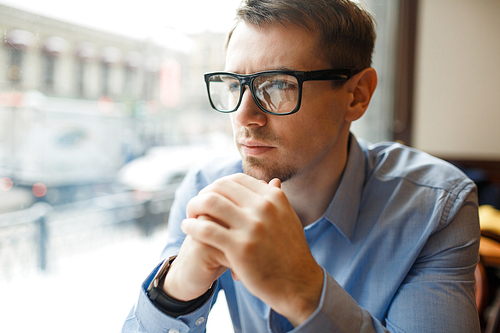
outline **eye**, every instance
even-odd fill
[[[298,85],[297,81],[294,76],[284,75],[274,75],[270,76],[263,77],[262,76],[257,88],[267,91],[267,93],[271,93],[279,91],[283,92],[284,91],[291,91],[298,90]]]
[[[296,89],[296,84],[293,83],[288,81],[278,80],[274,80],[276,81],[271,82],[269,87],[273,89],[281,90],[285,90]]]
[[[227,88],[229,92],[234,93],[239,92],[240,88],[240,83],[237,81],[233,81],[231,82],[227,82]]]

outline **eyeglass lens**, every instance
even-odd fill
[[[297,80],[294,76],[283,74],[264,74],[255,78],[252,83],[253,87],[254,96],[259,105],[266,110],[275,113],[287,113],[291,112],[296,108],[299,97],[299,84]],[[241,84],[237,77],[229,75],[213,75],[209,82],[210,97],[217,110],[224,112],[230,112],[235,110],[238,105],[241,95]]]

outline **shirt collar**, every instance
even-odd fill
[[[337,191],[324,216],[329,221],[336,226],[339,231],[351,242],[355,228],[361,199],[361,195],[365,180],[365,174],[366,156],[356,138],[351,134],[349,146],[349,151],[348,158],[341,182]]]

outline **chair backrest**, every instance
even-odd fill
[[[477,307],[479,316],[483,322],[484,311],[489,301],[489,288],[488,279],[484,265],[481,259],[477,265],[475,271],[475,276],[476,280],[475,287],[475,294]]]
[[[480,250],[479,248],[480,260],[475,270],[476,282],[475,288],[476,296],[476,301],[481,322],[482,330],[485,333],[500,333],[500,286],[496,280],[489,280],[488,270],[500,271],[500,235],[495,232],[482,229],[481,233]]]

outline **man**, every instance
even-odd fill
[[[478,257],[479,231],[475,185],[455,168],[423,153],[395,144],[370,145],[349,133],[350,124],[362,116],[376,87],[377,75],[370,66],[375,35],[371,16],[355,2],[344,0],[246,0],[239,9],[237,25],[228,38],[225,72],[207,74],[205,78],[212,107],[230,113],[235,140],[242,159],[216,160],[188,174],[177,193],[169,221],[169,239],[163,255],[166,260],[146,279],[138,301],[124,325],[123,332],[204,332],[207,315],[219,290],[224,289],[235,332],[479,332],[474,293],[474,270]]]

